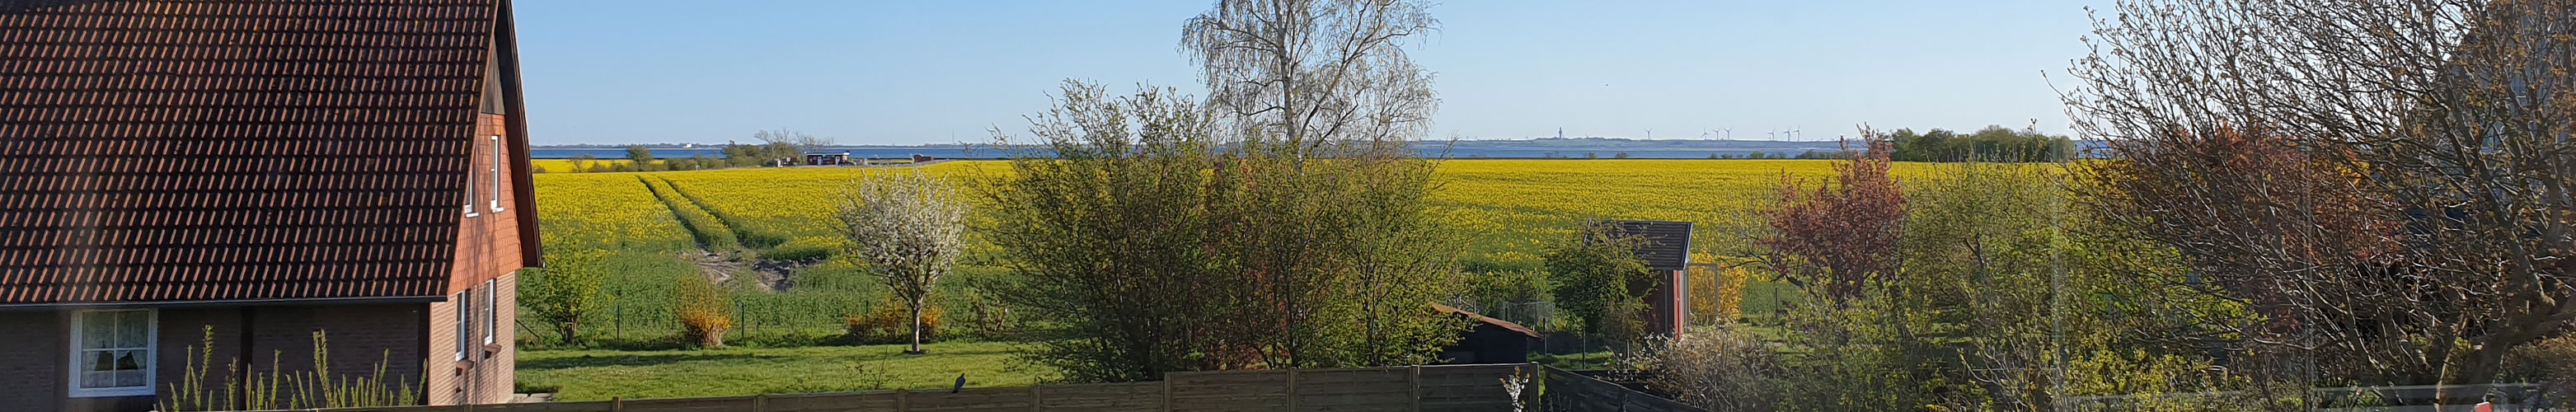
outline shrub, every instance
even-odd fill
[[[683,326],[684,337],[690,342],[704,348],[719,348],[724,346],[723,339],[726,332],[732,329],[734,322],[732,310],[726,291],[695,274],[680,276],[674,295],[676,313]]]
[[[1770,411],[1777,401],[1773,395],[1774,377],[1781,373],[1778,356],[1756,337],[1732,328],[1721,328],[1690,332],[1678,337],[1650,342],[1641,350],[1624,357],[1623,363],[1643,375],[1646,386],[1678,401],[1709,410],[1740,411]]]
[[[894,344],[909,343],[911,335],[908,328],[912,323],[908,307],[899,301],[890,299],[874,306],[871,313],[863,315],[850,315],[845,317],[848,333],[854,344]],[[940,335],[941,321],[945,311],[938,305],[925,305],[922,321],[922,339],[924,343],[935,342]]]

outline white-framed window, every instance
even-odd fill
[[[497,334],[497,280],[487,280],[484,291],[484,301],[481,308],[481,315],[482,319],[481,330],[483,344],[488,345],[494,344]]]
[[[490,138],[490,145],[491,159],[488,171],[491,180],[490,185],[489,210],[495,212],[505,211],[501,203],[502,177],[501,166],[504,162],[503,150],[501,136],[493,134]]]
[[[69,392],[72,397],[138,396],[154,394],[155,381],[155,347],[157,340],[157,312],[150,309],[117,309],[113,310],[90,310],[74,312],[71,318],[71,371]]]
[[[467,179],[465,190],[465,201],[463,205],[464,216],[469,218],[476,217],[480,215],[478,208],[473,207],[477,200],[476,196],[478,192],[477,184],[476,183],[478,179],[471,175],[471,161],[476,158],[470,154],[473,145],[469,142],[468,148],[469,156],[468,154],[469,167],[467,173]]]
[[[455,338],[455,359],[460,361],[466,359],[472,345],[472,328],[474,315],[473,306],[474,291],[470,288],[459,293],[455,301],[456,313],[456,321],[454,330]]]

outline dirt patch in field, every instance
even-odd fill
[[[701,268],[703,276],[711,283],[719,285],[730,285],[737,281],[737,276],[742,281],[756,282],[761,290],[772,292],[781,292],[793,287],[792,273],[797,269],[812,265],[818,262],[812,262],[754,259],[739,259],[709,251],[699,250],[683,253],[684,257]]]

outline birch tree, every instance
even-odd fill
[[[922,354],[922,314],[940,278],[949,272],[962,250],[967,204],[955,196],[947,180],[916,171],[874,174],[851,184],[838,211],[842,232],[848,240],[846,256],[862,266],[876,271],[881,281],[895,297],[909,306],[912,320],[912,344],[908,353]]]

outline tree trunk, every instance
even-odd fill
[[[906,353],[915,354],[924,354],[925,352],[921,349],[922,339],[922,308],[923,304],[921,299],[914,299],[911,311],[911,334],[912,336],[910,350]]]
[[[569,346],[575,345],[578,334],[578,320],[559,323],[559,332],[562,337],[561,341],[564,345]]]

